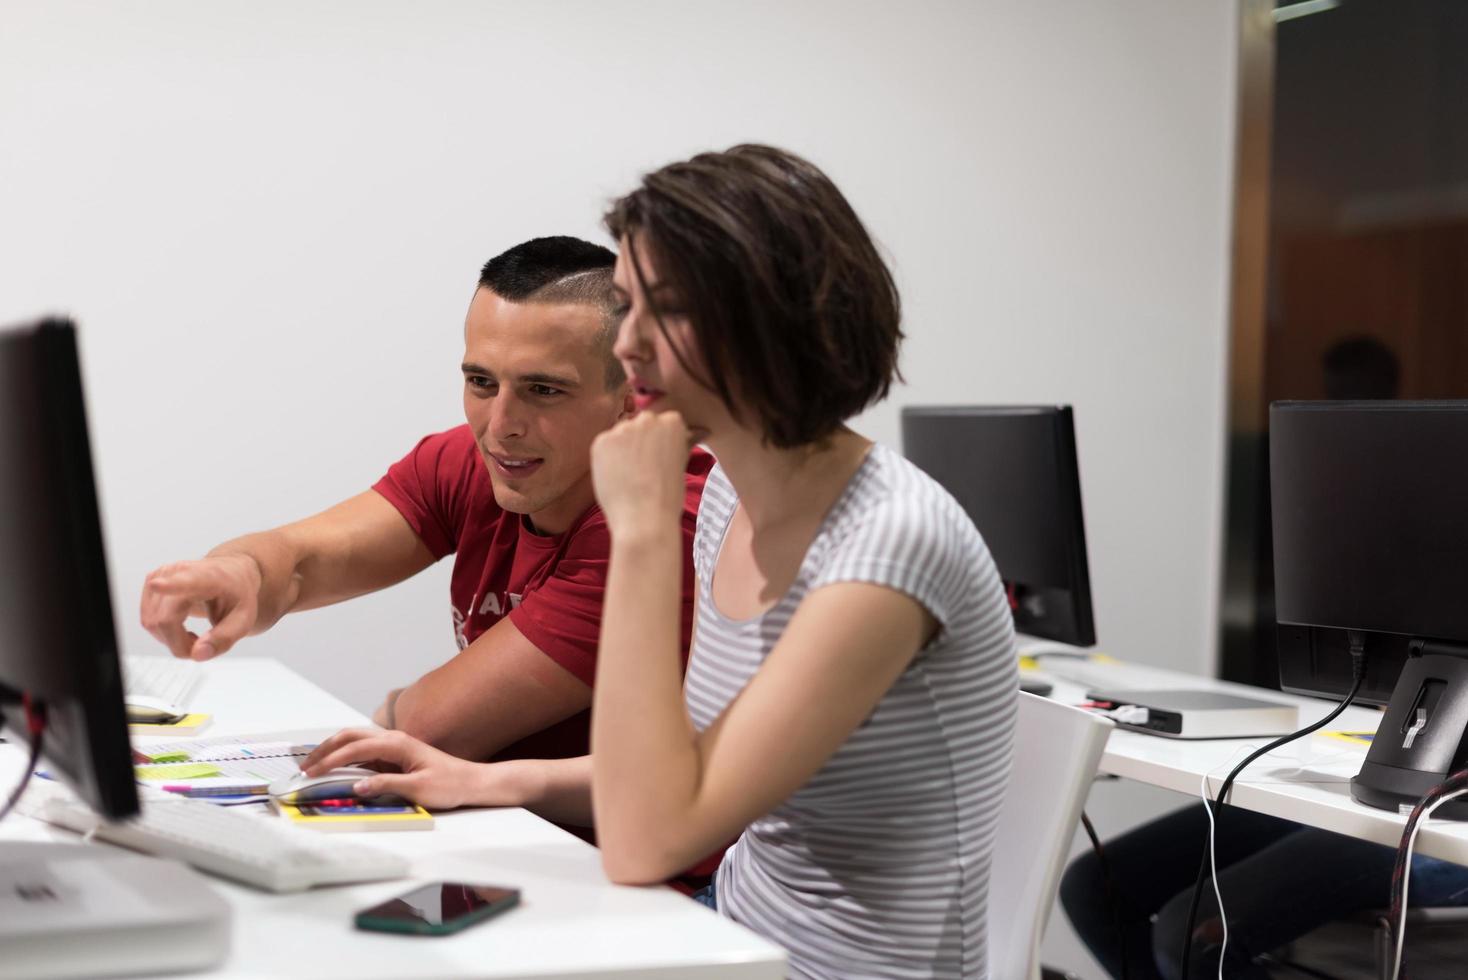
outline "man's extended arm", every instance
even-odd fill
[[[143,589],[140,614],[143,625],[178,657],[205,660],[228,650],[238,639],[267,630],[288,612],[319,607],[386,587],[412,576],[433,562],[433,555],[394,506],[374,491],[366,491],[312,517],[273,530],[248,535],[220,544],[202,560],[172,563],[150,573]],[[189,616],[208,616],[212,626],[200,637],[184,626]]]
[[[485,761],[504,748],[590,707],[591,688],[534,646],[507,617],[491,627],[453,658],[400,692],[390,706],[390,725],[457,757]]]

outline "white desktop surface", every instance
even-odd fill
[[[1396,848],[1405,826],[1405,815],[1365,806],[1351,799],[1349,782],[1364,761],[1369,747],[1315,734],[1301,738],[1256,760],[1238,777],[1230,793],[1230,804]],[[1231,768],[1271,739],[1178,740],[1118,729],[1111,734],[1099,767],[1103,772],[1199,797],[1203,775],[1209,774],[1210,797],[1215,797]],[[1088,687],[1106,686],[1114,690],[1208,689],[1299,705],[1301,728],[1321,719],[1336,706],[1332,703],[1156,668],[1118,663],[1117,682],[1103,685],[1070,683],[1060,676],[1065,670],[1064,662],[1043,657],[1041,674],[1056,684],[1051,697],[1064,703],[1080,703]],[[1468,823],[1433,819],[1420,828],[1414,851],[1468,866]],[[1351,707],[1327,726],[1327,730],[1375,731],[1383,713],[1371,707]],[[1094,671],[1105,666],[1092,663],[1085,669]]]
[[[777,978],[784,976],[784,954],[776,946],[669,888],[616,886],[607,881],[595,848],[523,809],[482,809],[438,814],[432,831],[380,832],[338,836],[412,857],[411,878],[363,885],[321,887],[304,893],[275,895],[204,874],[204,878],[235,909],[233,947],[225,965],[208,976],[289,976],[313,978],[534,977],[542,980],[599,977]],[[213,723],[195,738],[317,728],[324,735],[344,726],[369,724],[359,713],[274,660],[229,655],[211,664],[190,705],[214,716]],[[429,937],[363,932],[351,926],[354,912],[437,880],[506,885],[522,890],[522,907],[453,936]],[[14,814],[0,828],[0,839],[76,841],[78,836]],[[0,787],[10,787],[23,771],[24,759],[15,744],[0,745]],[[177,740],[137,738],[137,743]]]

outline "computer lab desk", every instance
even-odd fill
[[[1317,734],[1305,736],[1256,760],[1234,781],[1229,802],[1233,805],[1395,848],[1405,827],[1405,815],[1368,807],[1351,799],[1349,783],[1366,757],[1368,747]],[[1101,772],[1187,794],[1199,800],[1205,773],[1212,798],[1232,768],[1271,739],[1179,740],[1119,729],[1112,732],[1100,763]],[[1118,662],[1074,662],[1062,657],[1044,656],[1038,674],[1056,684],[1050,697],[1065,703],[1080,703],[1088,690],[1189,689],[1205,688],[1298,705],[1301,728],[1326,716],[1336,704],[1158,668]],[[1414,851],[1468,866],[1468,824],[1434,818],[1420,828]],[[1372,707],[1351,707],[1326,727],[1332,731],[1375,731],[1383,714]],[[1022,765],[1023,746],[1016,751]]]
[[[343,835],[352,840],[412,857],[411,878],[358,885],[321,887],[303,893],[276,895],[207,875],[202,877],[234,908],[232,948],[226,962],[207,976],[400,978],[417,977],[534,977],[543,980],[602,977],[710,978],[716,980],[783,977],[785,956],[778,947],[669,888],[615,886],[606,879],[596,849],[526,810],[507,808],[439,813],[434,830]],[[198,737],[319,729],[323,736],[342,727],[371,724],[367,718],[275,660],[232,655],[212,663],[190,703],[215,719]],[[357,931],[351,923],[354,912],[438,879],[513,886],[522,890],[522,907],[451,937],[422,937]],[[0,825],[0,839],[76,841],[78,836],[14,813]],[[8,789],[23,770],[24,758],[16,744],[0,744],[0,787]]]

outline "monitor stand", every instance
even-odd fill
[[[1413,640],[1388,706],[1360,771],[1351,781],[1351,796],[1357,801],[1375,808],[1408,812],[1448,775],[1468,764],[1464,741],[1468,726],[1468,646],[1427,641]],[[1468,821],[1468,799],[1454,799],[1435,810],[1433,816]]]
[[[98,845],[0,841],[0,945],[4,975],[43,978],[109,976],[205,969],[218,965],[229,951],[231,908],[194,873],[181,864]]]

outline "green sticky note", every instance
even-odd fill
[[[154,755],[147,755],[153,764],[164,763],[169,763],[188,762],[190,758],[187,752],[179,750],[164,751]]]
[[[138,778],[146,780],[175,779],[196,779],[222,775],[221,771],[214,765],[203,763],[192,763],[190,764],[152,765],[136,767]]]

